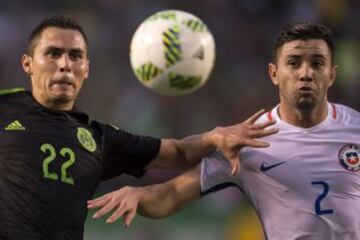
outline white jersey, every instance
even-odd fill
[[[360,117],[360,113],[346,106],[328,103],[328,116],[324,121],[313,127],[306,129],[290,125],[281,120],[278,114],[278,107],[261,117],[259,122],[263,122],[269,119],[277,119],[276,127],[279,128],[279,133],[261,139],[270,143],[271,147],[258,149],[252,148],[245,148],[240,152],[241,169],[237,175],[231,176],[229,164],[220,152],[215,152],[202,160],[201,185],[202,193],[206,194],[230,186],[237,186],[248,198],[255,208],[261,220],[267,240],[351,240],[360,239]]]

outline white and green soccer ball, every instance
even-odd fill
[[[142,84],[160,94],[170,96],[181,96],[192,92],[198,89],[205,84],[210,74],[214,64],[215,56],[215,45],[213,36],[205,24],[197,17],[187,12],[176,10],[167,10],[156,13],[147,18],[137,29],[132,38],[130,49],[130,58],[132,67],[135,74],[138,79]]]

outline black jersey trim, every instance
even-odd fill
[[[230,187],[237,187],[243,194],[244,192],[238,184],[231,182],[224,182],[219,184],[218,184],[212,187],[205,191],[201,191],[201,196],[204,196],[210,193],[216,192],[224,189]]]

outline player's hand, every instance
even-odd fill
[[[87,208],[91,209],[96,208],[100,208],[100,210],[96,211],[92,218],[99,218],[113,210],[114,210],[112,214],[106,221],[107,223],[111,223],[115,222],[118,218],[123,217],[123,223],[125,227],[129,227],[136,214],[139,202],[140,202],[142,194],[142,188],[130,187],[124,187],[116,191],[111,192],[100,197],[86,202],[88,203]]]
[[[234,175],[239,171],[240,167],[239,152],[243,147],[248,146],[246,147],[261,148],[268,147],[269,143],[256,139],[266,136],[274,134],[278,132],[278,129],[274,128],[267,128],[273,125],[277,122],[273,120],[271,120],[263,123],[255,124],[256,120],[266,111],[262,109],[243,122],[238,124],[226,127],[217,127],[211,131],[207,133],[209,135],[206,136],[212,144],[222,151],[222,152],[231,164],[231,174]]]

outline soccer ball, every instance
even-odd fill
[[[197,17],[187,12],[176,10],[165,10],[157,13],[149,17],[138,27],[133,36],[130,48],[130,55],[131,65],[136,76],[142,84],[160,94],[170,96],[181,96],[192,92],[204,85],[208,78],[214,65],[215,55],[215,45],[213,36],[204,23]]]

